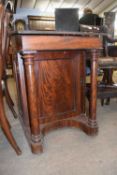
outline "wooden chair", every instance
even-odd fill
[[[103,106],[104,104],[108,105],[110,103],[110,99],[113,98],[117,97],[117,87],[113,81],[113,77],[112,79],[113,74],[113,70],[116,69],[117,69],[117,46],[110,46],[106,45],[110,42],[111,43],[117,42],[117,40],[109,38],[108,39],[108,34],[104,33],[106,34],[102,35],[101,34],[103,45],[102,55],[101,53],[98,60],[98,63],[99,69],[103,70],[103,76],[102,81],[98,82],[98,89],[97,98],[101,99],[101,105]],[[100,36],[101,31],[99,30],[101,30],[99,26],[84,25],[80,25],[80,30],[83,32],[90,32],[99,33]],[[87,84],[86,96],[87,96],[89,100],[90,97],[90,84]],[[91,53],[87,54],[87,58],[88,57],[92,56],[89,54]]]
[[[6,14],[6,12],[2,10],[0,13],[1,13],[1,24],[4,24],[2,25],[1,26],[1,38],[2,42],[1,49],[2,47],[1,51],[3,62],[3,67],[2,80],[4,84],[4,88],[5,96],[6,101],[15,119],[16,117],[17,119],[17,114],[14,108],[14,104],[12,99],[11,99],[8,87],[8,83],[7,82],[8,78],[6,68],[7,66],[6,61],[8,56],[8,52],[10,43],[10,39],[8,35],[8,28],[11,15],[11,13],[7,12]]]
[[[113,82],[113,70],[117,69],[117,46],[108,46],[104,48],[105,50],[104,49],[104,53],[103,55],[99,57],[98,61],[98,65],[99,69],[102,69],[103,71],[103,76],[102,80],[98,82],[98,86],[97,87],[98,89],[97,98],[101,99],[101,105],[103,106],[104,104],[108,105],[110,103],[110,99],[112,98],[116,98],[117,96],[117,87],[116,83]],[[89,100],[90,96],[90,84],[87,84],[87,89],[86,94]],[[113,39],[112,41],[113,43],[117,41]]]
[[[102,99],[101,100],[101,104],[104,105],[104,101],[107,106],[110,102],[110,99],[113,98],[117,97],[117,87],[115,83],[113,81],[113,70],[117,69],[117,46],[110,46],[108,47],[107,48],[107,53],[104,57],[100,57],[98,61],[99,66],[102,70],[103,69],[104,74],[103,77],[102,81],[98,84],[98,98]]]
[[[0,5],[0,26],[1,28],[0,33],[1,37],[0,42],[0,125],[9,142],[19,156],[21,153],[21,151],[16,142],[12,134],[10,129],[10,125],[6,117],[4,107],[3,98],[2,81],[5,81],[5,78],[4,77],[6,76],[5,71],[5,61],[6,53],[7,53],[5,49],[6,42],[5,42],[7,38],[4,37],[7,36],[5,32],[6,32],[5,28],[3,27],[4,25],[7,29],[6,22],[6,18],[8,18],[10,14],[9,13],[5,11],[4,7],[1,3]],[[6,93],[5,94],[6,96]]]

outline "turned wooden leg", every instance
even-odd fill
[[[35,153],[39,153],[43,151],[42,145],[42,141],[40,129],[40,124],[39,113],[39,109],[37,95],[38,92],[37,85],[36,77],[34,69],[34,62],[29,59],[27,59],[32,57],[32,55],[27,55],[27,57],[26,62],[24,62],[25,66],[25,73],[26,77],[27,91],[28,92],[27,94],[29,106],[30,106],[29,110],[30,116],[29,121],[30,119],[31,133],[31,144],[32,152]]]
[[[0,124],[2,128],[2,129],[6,136],[9,142],[16,152],[18,156],[19,155],[21,154],[21,151],[16,142],[11,132],[9,123],[7,119],[6,118],[4,108],[3,101],[3,97],[1,83],[0,84]]]
[[[89,110],[89,116],[88,120],[89,130],[89,134],[91,135],[95,135],[97,133],[98,129],[96,118],[96,113],[97,97],[97,55],[96,50],[92,50],[92,54],[91,67],[91,84],[90,95]]]

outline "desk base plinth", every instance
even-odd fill
[[[40,127],[42,128],[41,131],[41,135],[39,136],[40,138],[39,142],[35,140],[34,142],[34,137],[32,141],[31,139],[31,147],[32,153],[36,154],[44,152],[43,151],[43,139],[44,135],[53,130],[65,127],[71,127],[78,128],[82,130],[88,135],[93,136],[97,135],[98,131],[98,126],[96,121],[91,121],[86,115],[82,114],[82,115],[75,117],[73,117],[69,119],[60,120],[58,121],[46,124],[44,124]]]

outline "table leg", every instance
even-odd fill
[[[29,119],[31,130],[31,144],[32,152],[34,153],[38,153],[43,151],[42,145],[42,141],[40,128],[39,113],[39,108],[37,96],[38,96],[37,93],[38,93],[37,90],[37,83],[34,67],[34,62],[29,58],[31,58],[35,55],[27,55],[25,56],[30,59],[25,59],[27,60],[24,62],[25,66],[26,83],[27,87],[27,93],[28,91],[27,95],[29,106]]]
[[[89,134],[91,135],[95,135],[97,133],[98,129],[96,118],[96,114],[97,102],[97,52],[96,50],[92,50],[91,52],[92,56],[91,65],[91,84],[90,95],[89,110],[89,116],[88,120],[89,130]]]

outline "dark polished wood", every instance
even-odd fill
[[[93,135],[97,134],[98,128],[96,117],[97,82],[96,78],[97,70],[97,50],[101,48],[101,42],[98,37],[92,36],[83,36],[78,33],[60,33],[55,32],[55,33],[50,32],[46,33],[38,32],[33,32],[29,32],[19,33],[15,33],[13,38],[14,38],[16,56],[15,65],[17,85],[19,104],[19,108],[21,119],[22,124],[26,135],[31,146],[33,153],[38,153],[43,151],[43,145],[42,143],[44,134],[53,129],[67,126],[80,128],[89,135]],[[92,65],[91,70],[91,90],[90,109],[89,116],[86,115],[85,102],[85,67],[86,51],[87,49],[91,51],[92,56],[91,61]]]

